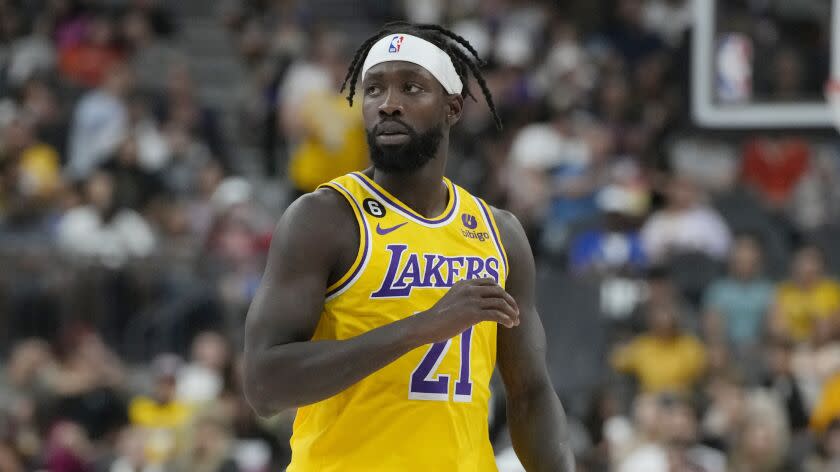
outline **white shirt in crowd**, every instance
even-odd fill
[[[681,211],[672,211],[662,210],[655,212],[645,224],[641,231],[642,243],[646,253],[653,262],[660,262],[671,252],[699,252],[716,259],[722,259],[726,257],[731,243],[731,234],[723,219],[713,210],[707,206],[698,205],[693,208]]]
[[[72,209],[62,218],[58,230],[58,240],[61,248],[69,254],[76,256],[93,258],[112,268],[117,268],[125,264],[129,259],[149,256],[155,249],[156,241],[152,230],[142,216],[130,209],[119,210],[107,223],[94,208],[89,206],[83,206]]]

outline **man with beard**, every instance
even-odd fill
[[[293,433],[290,472],[373,471],[496,471],[488,430],[489,383],[497,358],[506,389],[508,422],[515,450],[527,471],[573,471],[563,408],[553,389],[545,364],[546,338],[534,303],[534,260],[521,225],[510,213],[493,208],[443,177],[451,128],[462,114],[470,72],[476,78],[499,126],[490,94],[477,68],[482,63],[467,41],[439,26],[391,23],[359,47],[347,75],[350,105],[359,79],[373,168],[337,178],[291,204],[277,226],[262,284],[252,304],[246,320],[244,384],[249,403],[262,416],[272,415],[286,408],[298,407]]]

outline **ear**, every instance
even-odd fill
[[[446,111],[446,121],[449,126],[456,124],[460,119],[463,110],[464,100],[460,94],[451,94],[447,96]]]

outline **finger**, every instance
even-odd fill
[[[465,279],[464,282],[475,286],[489,286],[498,285],[495,279],[488,277],[483,277],[485,278]]]
[[[514,321],[518,320],[519,314],[516,310],[507,303],[507,301],[501,298],[483,298],[480,307],[483,309],[491,309],[504,312],[506,314]]]
[[[518,305],[513,297],[508,293],[499,285],[493,286],[483,286],[479,288],[477,293],[481,296],[487,298],[497,298],[504,299],[518,314],[519,310]]]
[[[482,310],[482,320],[487,321],[495,322],[504,326],[508,328],[512,328],[518,324],[502,311],[489,309],[490,310]]]

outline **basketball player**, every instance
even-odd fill
[[[461,117],[470,71],[476,78],[499,125],[492,100],[476,64],[481,64],[473,48],[462,38],[438,26],[391,23],[359,48],[347,74],[351,106],[358,79],[373,168],[337,178],[293,202],[280,220],[273,239],[264,279],[247,316],[245,340],[245,393],[259,415],[270,416],[286,408],[298,407],[293,433],[290,472],[377,471],[400,472],[480,472],[497,470],[488,436],[489,383],[497,359],[507,394],[508,425],[515,450],[527,471],[572,471],[573,467],[562,406],[553,389],[545,365],[546,338],[534,304],[534,260],[521,225],[512,214],[491,207],[444,177],[450,129]]]

